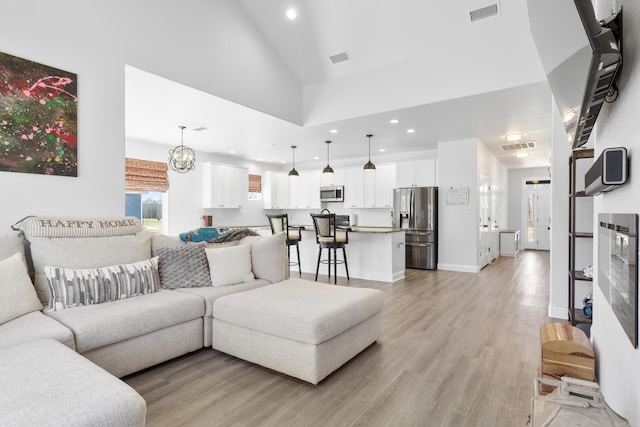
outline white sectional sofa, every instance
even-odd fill
[[[287,278],[289,270],[285,233],[268,236],[248,236],[236,241],[220,243],[185,243],[176,237],[149,234],[135,218],[68,219],[29,217],[15,224],[22,233],[0,238],[0,377],[5,379],[0,397],[0,425],[96,425],[141,426],[145,423],[146,405],[141,396],[118,378],[204,347],[210,347],[315,384],[377,340],[381,332],[382,291],[371,289],[351,289]]]

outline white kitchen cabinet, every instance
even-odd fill
[[[393,206],[393,191],[396,187],[396,165],[385,165],[376,167],[375,174],[375,207],[382,208],[389,208]]]
[[[203,208],[243,208],[248,196],[248,169],[209,163],[203,163]]]
[[[433,158],[426,159],[411,161],[397,163],[397,187],[432,186],[437,186],[437,159]]]
[[[266,172],[263,176],[263,207],[266,209],[288,209],[290,206],[290,186],[288,174],[287,172]]]
[[[293,195],[290,204],[290,208],[307,209],[318,209],[321,207],[320,200],[320,193],[321,171],[299,171],[299,177],[297,186],[296,203],[293,203]]]
[[[370,201],[365,196],[365,174],[361,167],[344,168],[344,208],[360,208],[365,207],[365,201]]]

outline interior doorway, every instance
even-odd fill
[[[528,178],[523,180],[523,207],[522,212],[523,212],[521,228],[521,244],[525,249],[544,250],[550,250],[551,210],[551,180],[547,179]]]

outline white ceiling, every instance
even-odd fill
[[[551,95],[542,72],[540,82],[492,92],[311,126],[299,126],[203,92],[131,67],[126,67],[126,137],[171,146],[178,144],[180,139],[179,125],[185,125],[184,143],[196,150],[228,155],[232,149],[235,156],[277,164],[291,161],[291,145],[297,145],[296,163],[313,162],[314,155],[326,160],[326,140],[332,140],[331,158],[362,158],[367,156],[367,134],[372,133],[372,161],[383,163],[390,154],[436,149],[438,142],[478,138],[509,168],[549,166],[550,160]],[[486,45],[489,49],[496,38],[511,38],[516,44],[518,37],[529,37],[525,2],[521,0],[500,0],[500,15],[471,24],[468,18],[468,11],[488,4],[474,0],[436,3],[424,0],[269,0],[240,0],[242,6],[303,86],[340,78],[425,55],[425,43],[451,43],[453,55],[464,55],[465,37],[479,37],[478,31],[470,32],[470,25],[485,25],[479,35],[486,38]],[[526,140],[535,140],[537,147],[528,158],[521,159],[499,149],[506,132],[523,132]],[[352,60],[336,68],[327,57],[346,50],[352,55]],[[284,15],[290,6],[297,8],[298,18],[290,22]],[[393,117],[401,122],[393,125],[388,122]],[[528,39],[522,45],[528,48],[533,45]],[[537,55],[534,49],[522,54]],[[410,128],[416,129],[412,135],[405,131]],[[337,129],[338,133],[330,134],[329,129]],[[470,72],[479,64],[470,64]],[[199,127],[207,127],[202,131],[194,131]],[[501,31],[490,31],[501,26]]]

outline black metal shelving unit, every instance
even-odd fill
[[[569,277],[568,284],[568,312],[569,320],[573,326],[580,324],[591,324],[591,319],[584,316],[582,309],[575,306],[576,290],[576,281],[585,281],[592,282],[593,279],[584,275],[583,271],[576,269],[576,242],[582,239],[593,239],[593,232],[576,231],[576,217],[578,213],[576,210],[576,203],[577,199],[591,196],[586,195],[584,191],[577,191],[577,161],[594,158],[594,149],[576,149],[572,151],[569,161],[570,178],[569,183],[569,261],[568,275]],[[594,212],[581,212],[579,214],[592,215]]]

